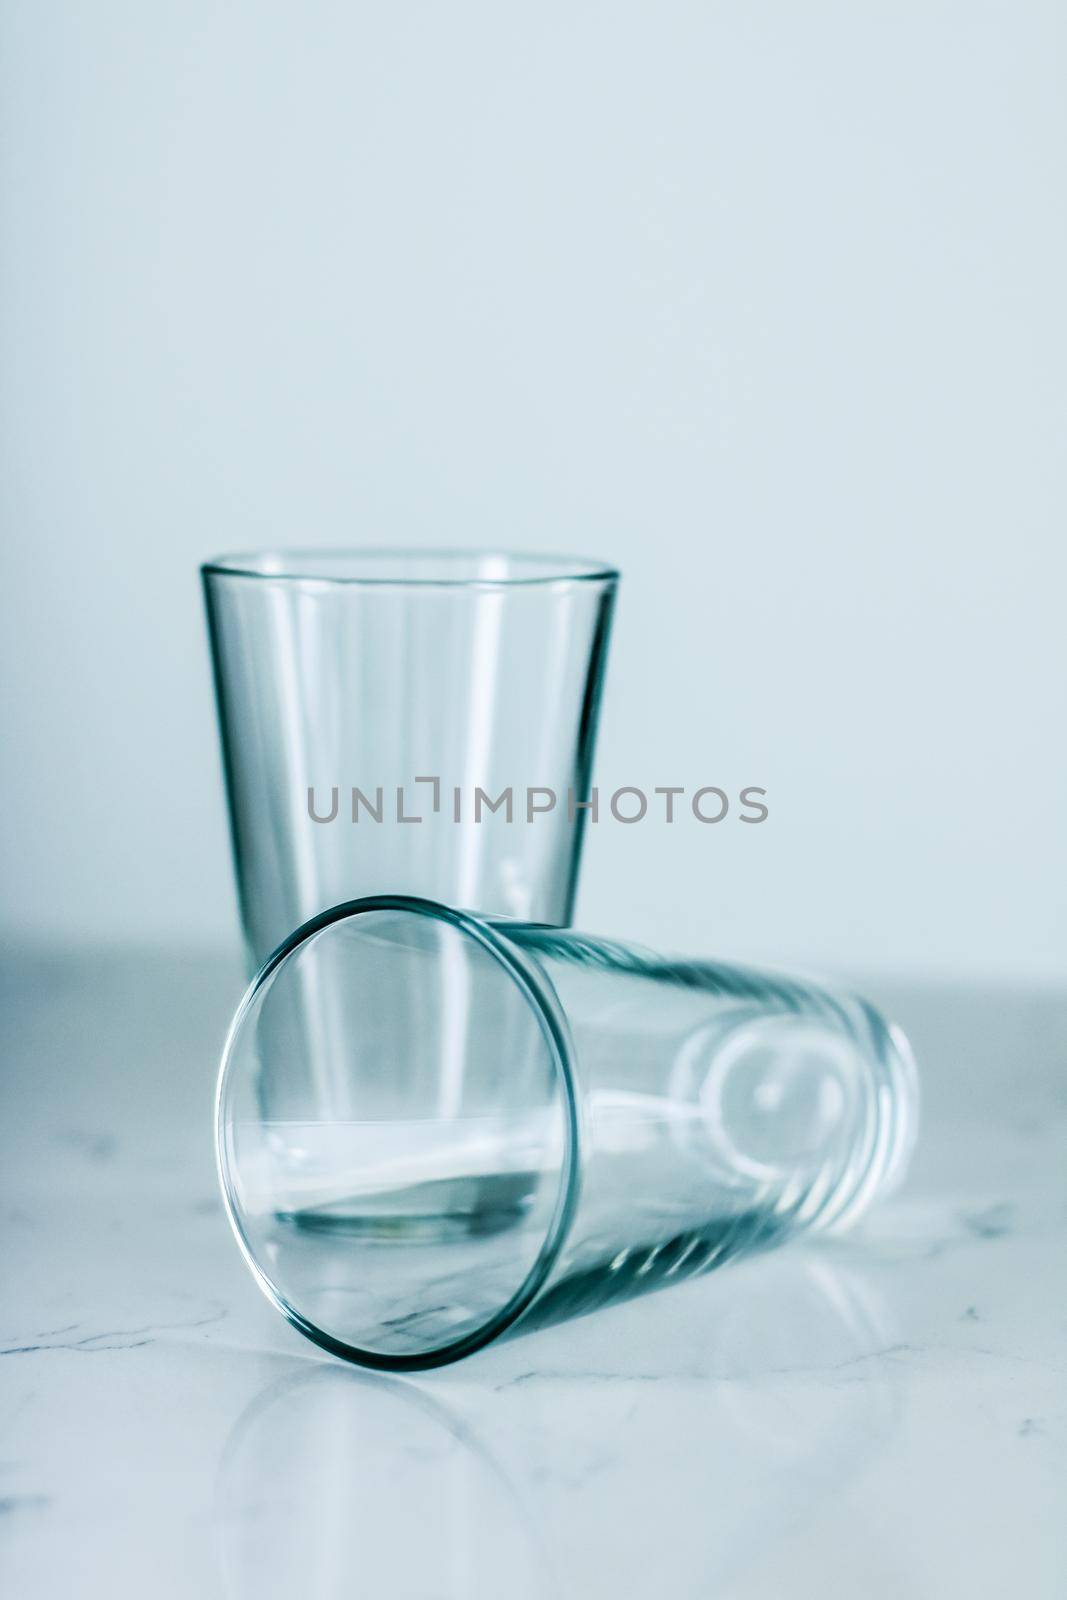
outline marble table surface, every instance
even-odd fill
[[[910,1030],[924,1072],[925,1124],[911,1182],[853,1235],[838,1243],[792,1247],[616,1309],[507,1343],[442,1372],[401,1380],[354,1372],[305,1343],[266,1303],[239,1258],[218,1202],[210,1147],[214,1059],[242,982],[233,962],[185,952],[8,954],[3,963],[0,1242],[0,1593],[14,1600],[143,1596],[438,1600],[628,1597],[836,1597],[1063,1596],[1067,1580],[1067,994],[873,985],[872,994]]]

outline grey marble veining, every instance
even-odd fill
[[[215,1058],[242,980],[234,965],[196,955],[111,953],[8,957],[0,997],[4,1060],[0,1144],[3,1299],[0,1305],[0,1592],[17,1600],[58,1597],[396,1597],[400,1600],[480,1600],[484,1597],[826,1597],[1061,1596],[1067,1586],[1067,996],[927,989],[875,994],[911,1031],[924,1073],[925,1127],[911,1182],[847,1241],[780,1252],[634,1303],[490,1349],[468,1362],[412,1382],[357,1373],[320,1355],[273,1314],[241,1264],[216,1199],[210,1128]]]

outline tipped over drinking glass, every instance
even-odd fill
[[[794,980],[716,963],[675,959],[557,927],[475,916],[435,902],[395,894],[340,905],[303,925],[266,963],[242,1002],[226,1043],[217,1096],[217,1153],[223,1193],[236,1237],[261,1287],[296,1328],[331,1352],[371,1367],[407,1370],[453,1362],[507,1333],[544,1326],[697,1274],[800,1233],[846,1227],[901,1178],[917,1126],[917,1076],[906,1038],[866,1003]],[[296,1012],[343,996],[351,1026],[315,1042],[313,1029],[290,1033],[283,1096],[277,1083],[277,1042]]]

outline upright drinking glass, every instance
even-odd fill
[[[510,1328],[558,1320],[687,1277],[802,1230],[845,1226],[901,1177],[917,1123],[917,1082],[906,1039],[867,1004],[806,983],[708,962],[665,959],[639,949],[557,928],[469,915],[425,900],[390,894],[338,906],[299,929],[261,970],[236,1016],[224,1053],[217,1100],[217,1150],[223,1192],[238,1241],[265,1291],[296,1327],[333,1352],[373,1366],[401,1369],[439,1365],[477,1349]],[[313,994],[327,1007],[343,995],[349,1023],[316,1046],[309,1032],[287,1052],[283,1087],[265,1112],[261,1084],[294,992]]]
[[[317,912],[352,896],[400,890],[472,908],[562,924],[571,918],[604,669],[617,574],[602,563],[567,557],[454,552],[341,550],[281,552],[219,558],[203,568],[242,922],[253,971],[293,928]],[[532,822],[515,809],[531,803],[538,809]]]

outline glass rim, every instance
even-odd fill
[[[204,578],[233,578],[251,581],[345,587],[508,590],[519,587],[550,586],[578,583],[613,584],[621,577],[618,569],[600,559],[574,555],[494,548],[351,546],[340,545],[331,547],[277,548],[218,555],[203,562],[199,570]],[[421,562],[437,562],[444,566],[496,562],[513,569],[496,573],[461,572],[454,575],[423,576],[403,570],[408,566],[414,569]],[[329,570],[330,561],[342,566],[363,561],[394,564],[396,571],[376,575],[357,571]],[[321,561],[325,570],[312,570]]]
[[[222,1052],[216,1086],[214,1118],[216,1171],[228,1221],[241,1253],[261,1290],[294,1328],[327,1352],[365,1367],[392,1372],[427,1370],[454,1362],[490,1344],[521,1317],[535,1299],[557,1261],[577,1209],[580,1183],[580,1113],[570,1032],[563,1009],[551,983],[532,961],[494,927],[510,919],[481,917],[432,900],[398,893],[362,897],[339,904],[305,921],[268,957],[249,985],[231,1021]],[[364,914],[391,910],[441,921],[465,934],[495,958],[534,1012],[553,1066],[556,1087],[564,1108],[564,1148],[553,1212],[533,1264],[509,1299],[472,1332],[433,1348],[412,1354],[395,1355],[351,1345],[311,1323],[274,1283],[254,1254],[243,1229],[231,1182],[224,1114],[225,1090],[231,1057],[247,1015],[261,989],[298,950],[336,924]]]

